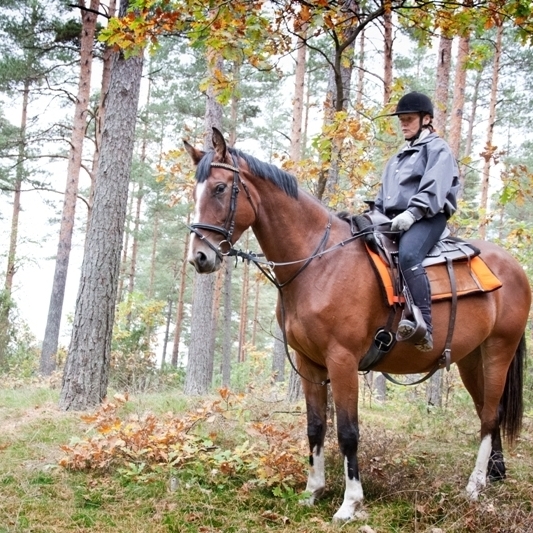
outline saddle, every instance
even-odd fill
[[[420,379],[409,384],[414,385],[425,381],[439,369],[444,367],[449,370],[451,361],[451,344],[455,322],[457,303],[459,297],[479,292],[491,292],[501,287],[502,283],[493,273],[480,256],[480,250],[470,243],[450,236],[450,231],[446,228],[441,237],[422,263],[426,270],[431,289],[431,301],[447,299],[452,301],[448,326],[448,332],[443,351],[430,372]],[[370,260],[381,286],[385,299],[391,310],[387,324],[376,331],[371,345],[359,364],[359,371],[369,371],[375,366],[389,353],[396,343],[395,335],[391,329],[398,308],[402,309],[402,315],[413,315],[413,310],[419,311],[412,303],[408,289],[404,286],[399,267],[397,235],[389,232],[391,219],[371,207],[370,211],[363,214],[350,216],[342,212],[338,216],[350,222],[352,235],[366,231],[364,239]],[[396,384],[401,384],[388,374],[383,372],[384,377]],[[423,320],[420,316],[415,322]]]
[[[437,244],[432,248],[422,263],[426,270],[431,288],[432,301],[451,299],[453,295],[452,285],[454,282],[457,298],[478,292],[490,292],[501,287],[501,283],[480,256],[480,250],[470,243],[451,236],[447,227]],[[366,214],[353,216],[352,232],[369,230],[364,240],[373,267],[381,283],[385,298],[389,306],[403,304],[405,300],[398,262],[398,242],[395,235],[386,233],[390,223],[390,218],[374,209]],[[450,279],[450,268],[453,268],[454,281]]]

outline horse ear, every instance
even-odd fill
[[[214,149],[218,159],[221,161],[224,161],[226,157],[226,151],[227,149],[225,140],[221,132],[217,128],[213,127],[212,129],[213,131],[212,140]]]
[[[184,139],[183,142],[185,148],[191,157],[195,165],[198,165],[199,162],[205,154],[205,152],[194,147],[190,144]]]

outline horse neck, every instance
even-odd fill
[[[273,184],[259,183],[257,187],[260,191],[261,202],[258,211],[258,217],[252,228],[264,254],[269,261],[277,262],[285,262],[296,261],[310,257],[314,253],[325,234],[330,216],[329,211],[316,199],[300,189],[298,199],[291,198]],[[298,270],[302,264],[298,264],[292,267],[284,267],[283,271],[284,277],[291,274],[291,270]]]

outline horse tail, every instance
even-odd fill
[[[523,392],[524,370],[526,358],[526,349],[525,332],[520,341],[507,373],[505,386],[500,403],[500,425],[504,436],[508,443],[512,445],[520,434],[524,409],[523,402]]]

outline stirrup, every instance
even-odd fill
[[[396,338],[399,341],[409,341],[416,344],[418,342],[423,340],[427,331],[427,327],[424,319],[418,307],[413,305],[411,309],[413,320],[406,318],[404,314],[399,323],[397,331]]]

